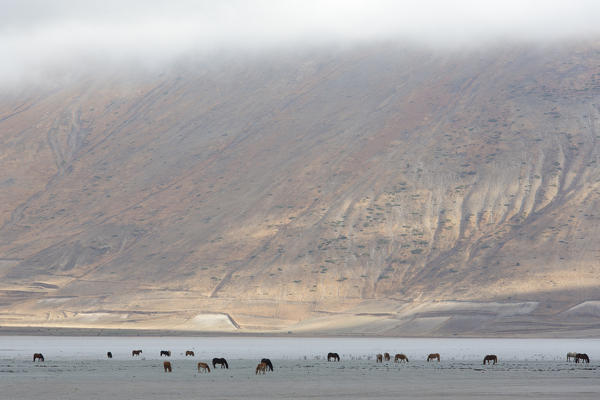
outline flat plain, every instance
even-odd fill
[[[0,386],[3,399],[195,399],[199,398],[222,399],[242,398],[249,399],[309,399],[332,398],[358,399],[369,398],[461,399],[478,398],[496,399],[515,398],[540,399],[597,399],[600,393],[599,364],[595,361],[600,345],[598,340],[467,339],[280,338],[96,338],[0,337]],[[213,356],[228,356],[230,369],[215,368],[209,373],[198,373],[195,365],[200,361],[209,362]],[[375,363],[376,352],[405,352],[411,361],[405,364],[391,362]],[[577,364],[564,360],[564,348],[586,351],[592,360],[590,364]],[[259,354],[272,359],[276,369],[264,375],[256,375],[254,369],[260,358]],[[161,348],[172,350],[173,373],[163,373],[162,363],[166,358],[158,356]],[[481,361],[486,349],[499,354],[499,364],[483,366]],[[338,351],[342,359],[339,363],[325,361],[323,351],[326,347]],[[46,359],[45,363],[32,363],[30,348],[44,349]],[[442,353],[441,363],[425,361],[426,349]],[[129,349],[136,344],[144,350],[141,358],[132,358]],[[185,349],[195,350],[195,357],[184,357]],[[114,359],[106,359],[106,350],[113,351]]]

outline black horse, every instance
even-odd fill
[[[33,362],[37,361],[35,360],[42,361],[43,363],[44,359],[44,356],[40,353],[34,353],[33,358]]]
[[[113,357],[112,352],[108,351],[110,352],[107,352],[107,356],[108,358],[112,358]]]
[[[228,364],[225,358],[213,358],[212,362],[213,368],[216,368],[217,363],[218,364],[222,367],[220,368],[224,368],[228,369]]]
[[[171,351],[169,350],[170,351],[165,350],[161,350],[160,353],[161,358],[163,355],[169,357],[171,356]]]
[[[340,355],[339,357],[338,353],[334,353],[330,352],[329,354],[328,352],[327,359],[329,361],[335,361],[339,362],[340,360]]]
[[[575,363],[579,363],[580,359],[582,363],[584,362],[589,363],[590,361],[588,355],[584,353],[577,353],[575,357]]]
[[[273,365],[270,359],[264,358],[262,360],[261,358],[261,363],[265,363],[270,371],[273,371]]]

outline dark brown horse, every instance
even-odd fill
[[[383,355],[381,354],[377,354],[376,357],[376,363],[382,363],[383,361]]]
[[[427,362],[432,361],[436,359],[437,359],[438,362],[440,362],[440,354],[438,353],[431,353],[433,354],[429,354],[427,358]]]
[[[405,361],[405,362],[409,362],[407,356],[401,353],[400,354],[396,354],[394,358],[394,362]]]
[[[113,357],[112,352],[108,351],[110,352],[107,352],[107,356],[108,358],[112,358]]]
[[[132,350],[132,357],[135,356],[140,356],[142,354],[142,350]]]
[[[486,355],[483,360],[483,365],[492,363],[493,361],[493,364],[497,364],[497,362],[498,360],[496,355]]]
[[[270,369],[268,370],[273,371],[273,365],[270,359],[264,358],[262,360],[261,358],[261,363],[265,363],[267,365],[267,369]]]
[[[222,367],[220,368],[224,368],[228,369],[228,364],[225,358],[213,358],[212,362],[213,368],[216,368],[217,363],[218,364]]]
[[[266,363],[262,362],[258,364],[256,368],[255,373],[257,375],[261,373],[264,374],[266,374],[266,371],[268,367]]]
[[[171,352],[170,350],[166,351],[168,350],[161,350],[160,353],[161,358],[163,355],[169,357],[171,356]]]
[[[197,365],[198,372],[204,371],[208,373],[210,372],[210,368],[208,364],[203,362],[199,362]]]
[[[384,353],[383,357],[385,361],[390,361],[390,354],[386,352],[387,353]]]
[[[590,361],[590,360],[587,354],[583,353],[577,353],[575,357],[575,363],[579,363],[580,359],[581,361],[582,362],[589,363]]]
[[[33,356],[33,362],[35,362],[37,360],[43,362],[44,360],[44,356],[40,353],[34,353]]]
[[[329,361],[335,361],[339,362],[340,360],[340,355],[339,357],[338,353],[334,353],[330,352],[329,354],[328,352],[327,359]]]
[[[193,351],[188,350],[188,351],[185,352],[185,356],[187,357],[188,356],[193,356],[195,355]]]
[[[163,362],[164,372],[172,372],[172,367],[170,362],[169,361],[165,361]]]

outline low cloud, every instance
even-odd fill
[[[287,1],[281,0],[231,1],[119,1],[87,2],[76,0],[35,1],[31,0],[4,1],[0,22],[0,45],[3,61],[0,65],[0,84],[11,84],[43,78],[49,74],[74,73],[96,68],[121,68],[125,66],[159,67],[187,54],[208,57],[225,51],[266,51],[280,47],[343,45],[373,41],[389,40],[433,47],[456,49],[505,41],[527,41],[544,42],[568,39],[586,39],[598,37],[600,30],[597,18],[600,13],[600,2],[579,0],[563,1],[539,0],[469,1],[422,0],[418,1],[356,0]]]

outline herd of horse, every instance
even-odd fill
[[[589,357],[586,353],[567,352],[567,362],[574,360],[575,363],[590,363]],[[257,366],[255,370],[255,374],[266,374],[267,371],[273,371],[273,365],[269,358],[263,358]],[[225,358],[216,357],[212,359],[213,370],[218,365],[222,368],[229,369],[229,364]],[[497,356],[493,354],[489,354],[484,357],[483,364],[497,364],[498,360]],[[211,371],[209,364],[200,361],[197,365],[198,373],[203,372],[210,373]],[[390,361],[391,357],[389,353],[376,354],[376,363],[381,363],[384,361]],[[338,353],[331,352],[327,354],[327,362],[340,362],[340,357]],[[394,362],[409,362],[408,358],[405,354],[399,353],[394,356]],[[426,362],[436,361],[440,362],[441,358],[439,353],[432,353],[427,356]],[[33,362],[44,362],[45,360],[42,353],[33,353]],[[172,365],[170,361],[163,361],[163,367],[165,372],[172,372]],[[160,350],[160,356],[171,357],[171,351],[169,350]],[[132,350],[132,357],[139,357],[142,353],[142,349],[138,350]],[[192,351],[187,349],[185,356],[193,356],[196,354]],[[107,356],[109,359],[113,357],[112,352],[108,351]]]

